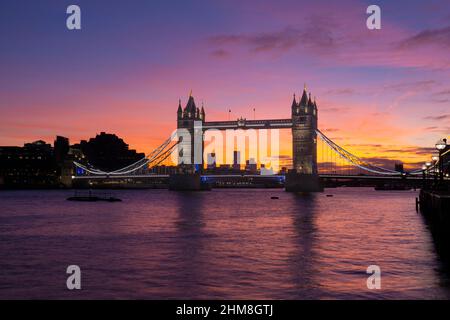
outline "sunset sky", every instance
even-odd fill
[[[168,137],[176,126],[176,113],[179,97],[185,105],[191,89],[198,105],[204,102],[207,120],[228,120],[227,110],[232,109],[232,119],[242,116],[252,120],[255,107],[257,118],[289,118],[293,93],[301,94],[304,83],[317,99],[319,110],[319,127],[331,138],[357,155],[372,158],[393,159],[413,163],[429,160],[434,142],[450,134],[450,1],[343,1],[257,0],[150,1],[62,0],[45,1],[1,0],[0,5],[0,145],[18,145],[40,139],[52,142],[57,134],[66,136],[74,143],[103,131],[117,134],[133,147],[143,152],[150,151]],[[71,4],[79,4],[82,14],[82,31],[69,31],[66,27],[66,7]],[[368,30],[366,26],[366,7],[375,3],[381,7],[382,30]],[[283,140],[283,154],[290,155],[289,142]]]

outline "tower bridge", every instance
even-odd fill
[[[307,94],[306,85],[300,99],[297,103],[295,94],[292,102],[290,119],[248,120],[241,118],[234,121],[206,121],[206,114],[203,106],[199,110],[191,93],[187,103],[183,110],[180,99],[177,114],[177,129],[185,129],[189,137],[194,137],[200,133],[200,142],[194,138],[182,143],[180,156],[177,165],[196,164],[203,168],[204,131],[212,129],[217,130],[246,129],[291,129],[292,135],[293,168],[286,176],[285,186],[287,191],[299,191],[314,192],[322,190],[319,181],[317,166],[317,140],[318,110],[316,101],[311,99],[311,93]]]
[[[292,133],[292,169],[283,175],[273,177],[278,181],[282,181],[286,191],[317,192],[322,190],[320,179],[329,179],[335,177],[360,180],[366,177],[382,181],[386,179],[396,180],[408,177],[421,177],[423,169],[414,170],[408,173],[395,171],[372,164],[346,150],[334,142],[318,129],[318,106],[316,102],[307,91],[305,87],[299,100],[294,95],[291,107],[291,117],[287,119],[272,119],[250,120],[241,118],[231,121],[206,121],[206,113],[203,106],[198,108],[191,93],[186,105],[183,109],[180,99],[177,111],[177,129],[176,134],[170,137],[144,158],[123,168],[108,172],[94,168],[87,163],[82,164],[75,162],[77,174],[72,178],[77,179],[109,179],[113,178],[134,179],[140,179],[156,177],[150,173],[150,169],[156,167],[168,158],[173,152],[177,152],[178,166],[182,172],[168,176],[159,175],[157,179],[168,179],[173,182],[171,185],[173,189],[200,189],[201,181],[220,178],[220,175],[208,176],[203,173],[204,134],[207,130],[270,129],[289,129]],[[353,175],[345,174],[335,171],[319,173],[318,167],[317,150],[318,141],[325,145],[331,154],[331,162],[344,161],[347,167],[356,168],[361,172]]]

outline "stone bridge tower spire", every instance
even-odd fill
[[[296,191],[313,192],[322,190],[320,186],[317,165],[317,136],[316,132],[318,120],[317,104],[311,100],[311,94],[308,95],[305,84],[299,103],[296,105],[295,97],[291,109],[292,124],[293,164],[293,168],[286,176],[286,182],[285,186],[287,191]]]
[[[204,148],[202,125],[205,120],[205,112],[203,106],[202,106],[201,110],[197,107],[191,90],[186,106],[182,109],[180,99],[177,114],[177,122],[178,136],[180,140],[178,148],[178,165],[187,168],[191,171],[200,172],[203,167],[203,146]]]

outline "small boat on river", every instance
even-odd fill
[[[75,196],[69,197],[65,200],[71,201],[90,202],[104,201],[107,202],[121,202],[122,200],[107,193],[94,193],[93,194],[91,190],[88,192],[75,192]]]

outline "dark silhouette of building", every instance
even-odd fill
[[[69,140],[68,138],[60,136],[57,136],[54,142],[54,151],[55,159],[57,163],[62,163],[65,159],[70,147]]]
[[[57,136],[54,142],[54,156],[57,168],[57,172],[56,173],[58,177],[61,177],[63,174],[65,162],[68,153],[70,148],[69,139],[61,136]]]
[[[145,157],[145,153],[137,153],[136,150],[129,149],[129,146],[120,138],[116,135],[102,132],[94,138],[92,138],[88,141],[82,140],[80,143],[73,146],[76,149],[80,149],[86,157],[87,162],[94,167],[106,171],[111,171],[119,169],[129,165]]]
[[[395,171],[400,172],[404,172],[404,167],[403,163],[396,163],[395,166]]]
[[[24,147],[10,146],[0,147],[0,187],[15,188],[39,188],[72,187],[72,176],[82,173],[74,165],[74,161],[84,164],[90,164],[99,169],[110,171],[123,167],[142,159],[145,155],[129,149],[128,145],[116,135],[103,132],[88,141],[84,140],[77,144],[70,146],[69,139],[61,136],[56,137],[53,147],[42,140],[24,144]]]
[[[51,145],[41,140],[31,143],[27,143],[22,147],[10,146],[0,147],[0,180],[3,186],[20,188],[25,187],[49,187],[57,185],[57,168],[54,156],[54,151]]]

